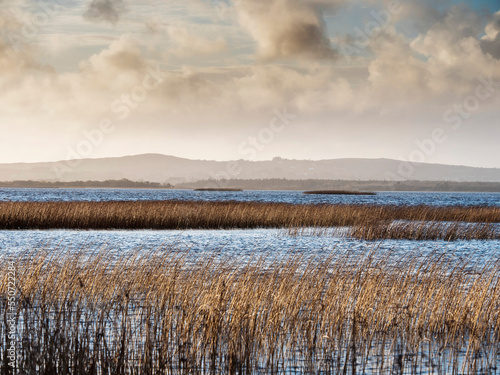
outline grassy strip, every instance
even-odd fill
[[[500,228],[498,225],[486,223],[446,223],[433,221],[427,222],[422,222],[413,221],[409,222],[379,222],[366,224],[356,225],[346,228],[316,227],[296,227],[283,229],[282,234],[294,237],[306,236],[354,238],[371,241],[382,240],[403,240],[426,241],[432,241],[439,240],[448,241],[493,240],[500,240]]]
[[[278,203],[231,202],[142,201],[133,202],[0,202],[0,229],[192,229],[272,228],[309,227],[366,226],[378,225],[389,220],[469,222],[474,223],[500,223],[500,207],[469,207],[393,206],[349,205],[298,205]]]
[[[466,240],[500,240],[500,231],[497,225],[485,223],[475,223],[471,224],[455,223],[425,222],[394,222],[390,223],[375,223],[371,225],[356,225],[347,232],[348,236],[360,239],[369,240],[381,240],[385,239],[404,240],[443,240],[447,241]]]
[[[140,251],[112,260],[105,251],[95,252],[90,258],[74,253],[46,253],[32,249],[18,258],[16,273],[17,303],[19,373],[64,374],[104,374],[263,373],[283,373],[298,365],[306,373],[365,373],[419,373],[423,369],[443,373],[485,373],[500,362],[500,265],[498,261],[471,272],[473,265],[465,263],[449,264],[441,255],[420,259],[414,254],[391,264],[374,253],[362,257],[345,253],[333,254],[327,259],[305,261],[295,257],[275,262],[259,259],[244,263],[207,257],[188,264],[184,256],[174,253]],[[6,331],[7,277],[4,273],[0,287],[0,333],[3,338]],[[0,255],[0,268],[8,269],[6,255]],[[5,354],[6,342],[0,339],[0,351]]]

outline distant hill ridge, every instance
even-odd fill
[[[229,179],[279,179],[306,180],[310,179],[368,181],[374,180],[397,181],[413,180],[428,181],[500,182],[500,168],[483,168],[437,164],[411,163],[388,159],[355,159],[307,160],[293,160],[278,158],[268,161],[251,161],[241,160],[224,162],[204,160],[194,160],[159,154],[143,154],[132,156],[53,162],[0,164],[0,181],[28,180],[45,181],[99,181],[127,179],[133,181],[144,181],[175,184],[200,180]]]

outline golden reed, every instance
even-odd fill
[[[0,202],[0,229],[220,229],[245,228],[337,227],[342,226],[371,226],[395,220],[418,221],[440,221],[482,223],[500,223],[500,207],[455,207],[348,205],[299,205],[279,203],[231,202],[156,201],[119,201],[115,202]]]
[[[491,373],[499,365],[500,357],[500,261],[493,261],[478,268],[466,262],[449,263],[443,255],[428,256],[423,259],[416,254],[409,254],[394,262],[374,251],[364,255],[336,252],[326,259],[305,259],[298,257],[278,260],[256,259],[245,262],[208,256],[192,259],[174,249],[153,251],[140,250],[113,259],[106,250],[75,252],[32,250],[16,255],[17,314],[19,342],[19,374],[225,374],[290,373],[295,369],[298,373],[353,374],[366,372],[376,374],[433,372],[463,374]],[[3,275],[0,291],[1,312],[6,308],[7,278]],[[6,320],[0,316],[0,350],[5,353]],[[7,255],[0,255],[0,266],[3,270],[8,262]],[[1,373],[9,373],[4,361]]]

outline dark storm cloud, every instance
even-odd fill
[[[249,31],[258,44],[259,56],[265,59],[272,59],[302,57],[325,59],[334,57],[338,54],[331,46],[323,22],[322,13],[326,10],[336,9],[344,1],[298,0],[241,0],[236,3],[242,25]]]
[[[500,60],[500,11],[494,15],[493,21],[488,25],[487,29],[488,35],[481,40],[481,47],[484,53],[488,53],[493,57]]]
[[[89,5],[84,17],[85,18],[92,21],[104,21],[116,24],[119,20],[121,16],[126,10],[123,0],[93,0]]]

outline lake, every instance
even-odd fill
[[[494,258],[500,256],[500,241],[458,241],[454,242],[436,241],[402,241],[388,240],[381,242],[365,241],[326,235],[291,236],[283,230],[254,229],[256,230],[213,230],[155,231],[151,230],[135,231],[83,231],[61,230],[37,231],[0,231],[0,246],[4,252],[13,253],[31,248],[66,249],[73,251],[106,247],[115,255],[141,248],[147,249],[173,247],[190,252],[193,256],[216,251],[222,254],[243,257],[262,255],[278,258],[291,253],[296,253],[306,256],[325,256],[333,250],[345,250],[365,252],[376,247],[380,252],[389,251],[396,255],[411,252],[426,253],[438,250],[459,257],[471,257],[475,259]],[[463,205],[500,206],[500,194],[490,193],[448,193],[382,192],[374,196],[305,195],[300,191],[254,191],[232,192],[198,192],[190,190],[103,189],[21,189],[8,188],[0,190],[0,200],[23,201],[73,201],[150,200],[188,200],[211,201],[223,200],[317,204],[436,205],[442,206]]]
[[[152,248],[175,245],[193,252],[212,251],[216,249],[222,252],[242,256],[267,253],[277,256],[295,251],[304,254],[328,253],[332,248],[341,249],[366,250],[377,246],[382,249],[392,249],[396,248],[400,251],[418,250],[424,252],[439,248],[462,255],[470,254],[496,256],[500,250],[500,241],[441,242],[437,241],[385,241],[381,244],[331,236],[319,236],[315,235],[295,237],[287,235],[285,231],[257,229],[259,230],[227,230],[143,231],[75,231],[61,230],[39,231],[0,231],[0,245],[4,251],[19,251],[23,249],[43,246],[48,247],[62,247],[75,250],[85,247],[98,247],[107,246],[115,253],[132,250],[141,247]],[[2,188],[0,192],[0,200],[9,201],[55,201],[172,200],[217,201],[221,200],[313,204],[363,204],[386,205],[424,205],[447,206],[455,205],[468,206],[500,206],[500,193],[439,193],[417,192],[381,192],[374,196],[320,195],[304,195],[302,191],[254,191],[232,192],[199,192],[191,190],[139,189],[32,189]]]
[[[340,236],[334,231],[302,232],[299,236],[285,229],[232,230],[28,230],[0,230],[0,256],[18,261],[25,259],[29,267],[31,256],[39,250],[47,251],[49,255],[47,262],[52,262],[56,267],[48,267],[47,272],[58,267],[57,262],[67,254],[78,253],[86,264],[96,254],[104,254],[117,262],[132,254],[146,260],[153,255],[160,255],[160,259],[174,259],[178,255],[182,255],[187,270],[196,269],[196,265],[207,258],[241,266],[261,258],[263,265],[284,264],[292,256],[299,256],[306,265],[309,260],[319,267],[333,258],[341,259],[340,266],[351,263],[342,263],[346,258],[353,262],[371,257],[378,258],[386,269],[405,270],[409,262],[417,269],[416,264],[424,265],[431,259],[439,259],[439,264],[445,264],[444,280],[451,276],[449,270],[454,269],[469,277],[478,277],[500,259],[500,241],[418,241],[400,240],[366,241]],[[427,205],[438,206],[481,206],[500,207],[500,194],[462,193],[406,193],[384,192],[372,196],[305,195],[300,191],[199,192],[186,190],[101,189],[0,189],[0,201],[118,201],[151,200],[276,202],[314,204]],[[386,373],[392,368],[400,371],[400,358],[406,357],[406,373],[431,374],[460,368],[466,357],[467,339],[456,341],[456,350],[441,350],[442,338],[423,339],[416,349],[399,345],[403,336],[396,335],[386,344],[384,335],[373,337],[370,352],[357,351],[357,365],[364,364],[367,374]],[[130,312],[135,325],[130,330],[130,336],[136,340],[134,347],[140,355],[145,339],[140,330],[147,325],[144,317],[150,317],[151,311],[142,310],[142,299],[131,300]],[[111,344],[117,338],[121,302],[114,301],[108,304],[105,335]],[[307,373],[309,364],[301,352],[296,355],[286,354],[280,374]],[[495,366],[499,355],[491,345],[486,345],[476,352],[482,359],[477,363]],[[26,307],[20,321],[32,319],[29,326],[37,333],[38,315],[45,305]],[[79,332],[87,332],[88,325],[99,319],[100,310],[83,303],[88,319],[80,321]],[[339,349],[332,349],[332,353],[339,353],[346,358],[346,370],[355,371],[356,361],[347,361],[351,340],[339,339]],[[317,352],[317,373],[325,373],[318,368],[328,368],[330,359]],[[102,333],[90,327],[89,346],[94,345]],[[181,310],[177,303],[169,309],[161,309],[155,312],[157,317],[169,310],[174,314]],[[59,325],[52,316],[50,329],[59,332]],[[492,367],[475,373],[496,373],[496,367]],[[175,339],[178,326],[174,326],[171,334]],[[37,287],[42,288],[45,284],[37,279]],[[268,373],[266,365],[262,362],[263,373]],[[181,369],[183,361],[173,363]],[[346,328],[351,320],[345,318]],[[210,293],[213,288],[208,288],[204,293]],[[89,282],[96,276],[92,272]],[[73,331],[65,333],[70,338]],[[150,280],[159,281],[159,276]],[[337,232],[347,228],[337,228]],[[332,316],[325,314],[324,319]]]
[[[146,189],[36,189],[0,188],[0,201],[108,201],[161,200],[179,200],[212,201],[228,200],[252,202],[276,202],[300,204],[365,204],[388,205],[430,205],[443,206],[460,205],[469,206],[473,205],[500,206],[500,193],[446,193],[424,192],[380,192],[373,196],[333,195],[306,195],[301,191],[253,191],[231,192],[202,192],[190,190]]]

